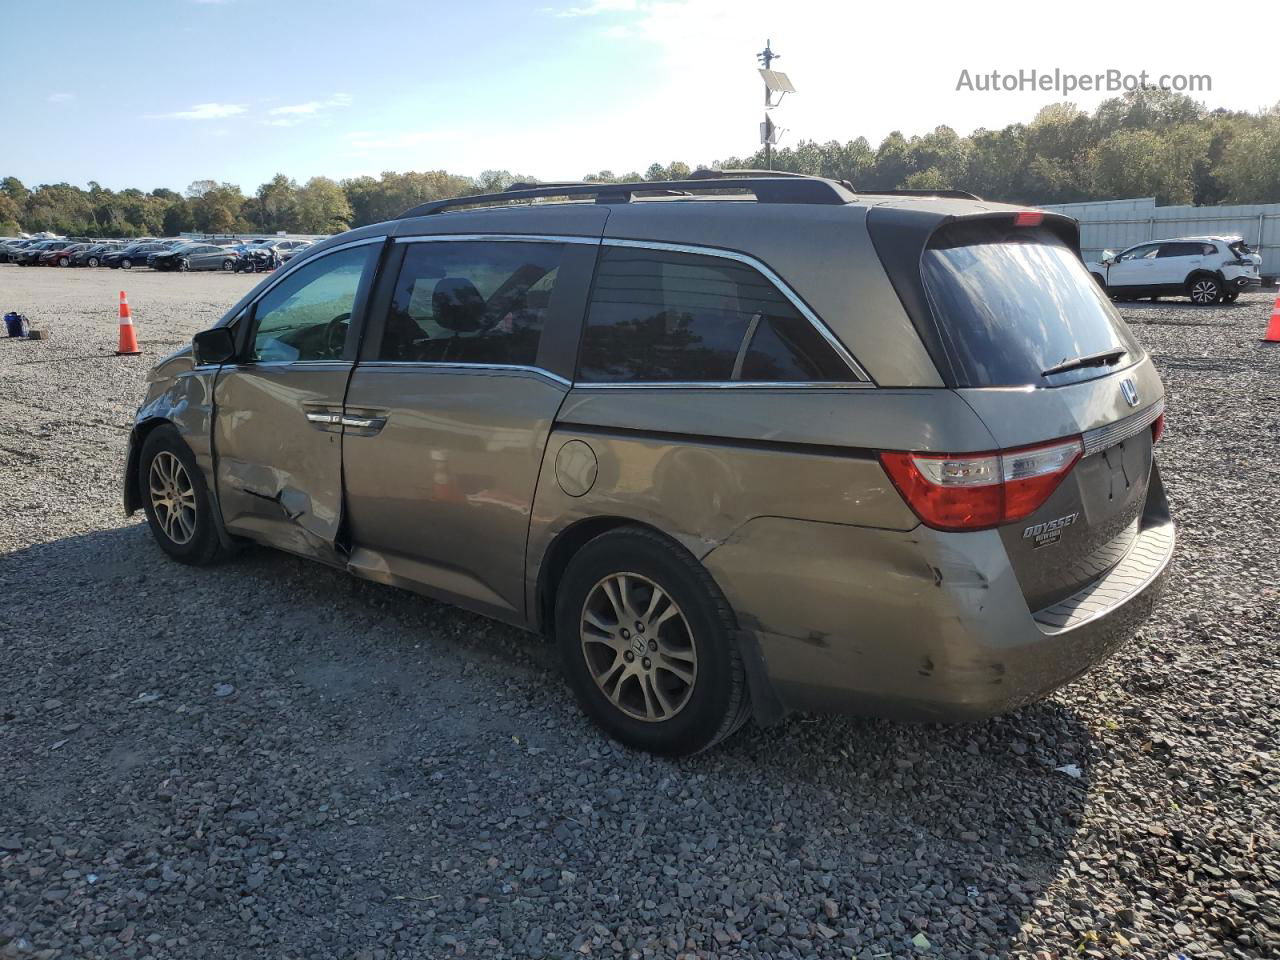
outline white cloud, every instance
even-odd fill
[[[579,7],[569,7],[554,11],[557,17],[573,17],[594,16],[606,13],[628,12],[637,9],[637,0],[593,0],[589,4]]]
[[[48,102],[53,103],[62,103],[70,101],[74,99],[74,94],[63,92],[58,92],[48,96]]]
[[[272,108],[267,111],[268,116],[275,118],[264,121],[267,125],[278,126],[294,126],[327,110],[348,107],[352,100],[350,94],[338,93],[323,101],[310,101],[298,104],[286,105]]]
[[[173,119],[206,120],[221,119],[246,113],[246,107],[238,104],[204,103],[195,105],[187,110],[161,114],[152,114],[146,115],[145,119]]]

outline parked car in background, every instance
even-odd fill
[[[69,243],[64,239],[59,239],[37,241],[17,251],[11,257],[12,262],[16,262],[21,266],[31,266],[38,265],[42,254],[48,251],[65,247]]]
[[[67,267],[71,266],[71,258],[74,253],[91,245],[84,242],[78,243],[65,243],[61,245],[56,244],[43,252],[39,258],[39,265],[46,266],[52,266]]]
[[[1154,300],[1162,296],[1187,296],[1198,305],[1234,302],[1243,290],[1260,284],[1261,257],[1252,251],[1240,236],[1197,236],[1146,242],[1132,246],[1117,254],[1110,250],[1104,251],[1102,260],[1086,264],[1096,282],[1112,297],[1119,300],[1131,300],[1149,297]]]
[[[309,247],[153,370],[131,434],[124,486],[125,511],[144,509],[157,546],[182,563],[211,563],[242,537],[303,555],[382,583],[410,588],[545,634],[557,644],[568,680],[588,716],[629,746],[670,754],[695,753],[731,734],[750,714],[767,723],[788,710],[842,710],[930,720],[974,719],[1030,704],[1118,649],[1153,608],[1175,540],[1155,450],[1163,428],[1164,390],[1154,362],[1083,267],[1076,221],[1051,213],[955,197],[856,195],[836,180],[707,172],[705,180],[560,186],[437,201]]]
[[[113,268],[131,269],[136,266],[146,266],[148,256],[155,253],[165,252],[170,249],[171,243],[163,241],[136,242],[120,250],[102,256],[102,265]]]
[[[102,257],[109,253],[123,249],[124,244],[113,241],[103,241],[97,243],[89,244],[78,250],[71,257],[71,266],[80,266],[97,267],[101,265]]]
[[[159,271],[217,270],[232,271],[239,256],[235,252],[213,244],[197,243],[186,243],[164,251],[160,251],[150,254],[147,259],[147,264]]]
[[[251,246],[255,249],[268,249],[273,250],[282,262],[286,262],[299,253],[311,246],[313,242],[306,240],[281,238],[279,239],[266,239],[254,242]]]

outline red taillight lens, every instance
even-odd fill
[[[1039,226],[1043,221],[1043,213],[1038,211],[1021,211],[1015,215],[1014,222],[1014,226],[1021,227]]]
[[[936,529],[954,531],[983,529],[1019,520],[1034,512],[1047,500],[1083,454],[1084,448],[1080,437],[1054,443],[998,452],[952,455],[893,452],[880,453],[881,464],[909,506],[925,524]]]
[[[1164,413],[1161,413],[1152,424],[1152,440],[1153,444],[1160,441],[1164,434],[1166,425]]]

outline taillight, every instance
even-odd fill
[[[1161,413],[1152,424],[1152,440],[1153,444],[1158,443],[1164,434],[1165,430],[1165,414]]]
[[[1014,218],[1014,226],[1020,227],[1039,226],[1043,220],[1043,213],[1039,211],[1019,211]]]
[[[879,460],[908,505],[925,524],[936,529],[953,531],[986,529],[1019,520],[1033,513],[1045,502],[1084,453],[1083,441],[1078,438],[1005,451],[955,455],[882,451]]]

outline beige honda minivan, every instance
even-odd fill
[[[143,508],[158,544],[178,561],[204,565],[251,540],[469,608],[552,638],[581,707],[616,739],[645,750],[682,755],[712,746],[752,717],[765,724],[791,710],[856,711],[903,718],[975,719],[1037,700],[1113,652],[1151,610],[1175,541],[1153,448],[1163,429],[1163,389],[1153,364],[1082,265],[1074,220],[954,193],[865,195],[831,179],[710,170],[683,182],[525,186],[500,194],[438,201],[314,245],[264,281],[212,328],[155,367],[132,433],[123,493],[127,513]]]

